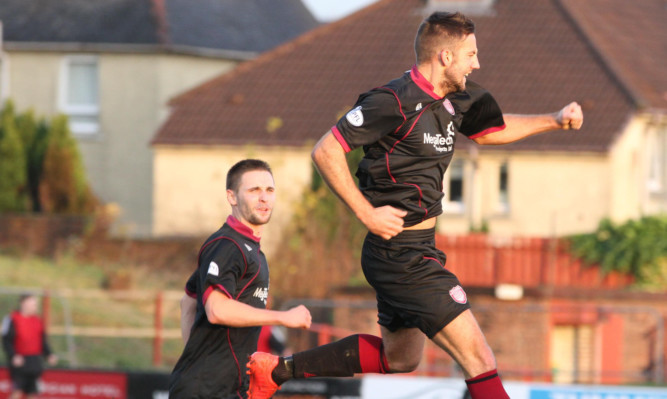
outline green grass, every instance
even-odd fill
[[[68,317],[74,327],[152,328],[154,323],[155,295],[159,289],[181,291],[182,284],[178,277],[184,281],[187,276],[178,276],[162,273],[152,273],[144,268],[115,265],[98,266],[79,262],[70,257],[64,257],[55,261],[34,257],[11,256],[0,253],[0,315],[5,315],[16,307],[19,293],[26,290],[41,292],[46,291],[51,293],[49,320],[49,327],[64,326]],[[75,336],[69,339],[62,335],[51,334],[49,340],[54,352],[60,356],[60,367],[77,367],[103,369],[155,369],[170,370],[183,349],[180,339],[166,339],[163,343],[162,364],[153,367],[153,342],[151,338],[97,337]],[[89,290],[106,293],[104,289],[110,276],[120,271],[130,275],[130,289],[148,295],[141,299],[119,299],[108,296],[97,298],[81,297]],[[163,304],[163,327],[168,328],[179,328],[180,311],[177,300],[165,300]],[[67,292],[72,292],[71,296],[62,296]]]
[[[35,257],[11,257],[0,254],[0,279],[5,287],[12,286],[26,288],[49,289],[63,289],[100,288],[105,278],[105,273],[101,268],[90,265],[85,265],[67,257],[56,262]]]

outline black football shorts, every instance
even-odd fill
[[[464,311],[470,308],[466,294],[456,276],[445,268],[446,255],[435,247],[435,229],[426,230],[406,230],[388,241],[371,233],[367,235],[363,245],[361,261],[363,271],[367,280],[375,290],[378,304],[378,323],[393,332],[401,328],[418,328],[427,336],[431,338]]]

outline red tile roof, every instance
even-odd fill
[[[235,145],[306,145],[319,139],[356,100],[358,94],[387,82],[411,67],[414,62],[413,46],[414,34],[423,17],[421,0],[383,0],[347,18],[314,30],[172,100],[172,114],[155,136],[154,144]],[[505,112],[534,113],[555,111],[570,101],[579,101],[585,108],[585,126],[580,132],[558,132],[539,135],[502,148],[519,150],[607,151],[634,110],[632,97],[603,61],[559,0],[497,0],[492,15],[471,16],[477,25],[477,39],[482,69],[474,72],[472,78],[492,91]],[[471,145],[469,140],[460,139],[462,148]]]
[[[643,0],[634,2],[625,0],[560,0],[567,11],[578,24],[603,58],[605,62],[630,92],[639,107],[659,109],[663,112],[667,111],[667,2],[663,0]]]

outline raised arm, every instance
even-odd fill
[[[361,222],[373,233],[387,240],[403,231],[403,218],[408,212],[389,206],[384,206],[376,208],[367,200],[356,186],[347,166],[344,150],[330,130],[321,138],[312,151],[312,159],[324,180],[330,188],[352,211]]]
[[[246,327],[268,325],[280,325],[292,328],[309,328],[312,321],[311,315],[306,307],[302,305],[290,309],[286,311],[279,311],[256,308],[241,302],[231,299],[224,294],[217,290],[213,290],[206,300],[205,307],[207,317],[210,323],[224,325],[232,327]]]
[[[576,102],[572,102],[559,111],[551,114],[533,115],[526,115],[508,114],[504,115],[506,127],[505,129],[473,139],[475,142],[482,145],[500,145],[514,142],[530,136],[552,130],[561,129],[567,130],[572,129],[576,130],[580,129],[583,123],[583,114],[580,106]]]

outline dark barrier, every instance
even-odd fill
[[[327,378],[313,378],[315,379],[293,380],[286,382],[276,394],[275,396],[303,396],[304,398],[319,399],[328,399],[339,398],[352,399],[361,398],[361,379],[343,378],[339,379]]]
[[[169,374],[157,372],[112,372],[57,369],[48,369],[42,377],[40,387],[41,393],[39,399],[168,399],[168,388]],[[313,379],[288,381],[276,395],[307,399],[332,399],[336,398],[355,399],[360,398],[361,380],[357,379],[339,379],[317,378]],[[0,399],[6,399],[11,391],[11,384],[9,380],[8,372],[5,367],[0,367]]]
[[[168,399],[169,373],[149,373],[131,372],[127,374],[127,399]]]
[[[127,377],[125,373],[50,369],[43,374],[40,385],[40,399],[127,399]],[[7,368],[0,368],[0,399],[8,398],[11,388]]]

